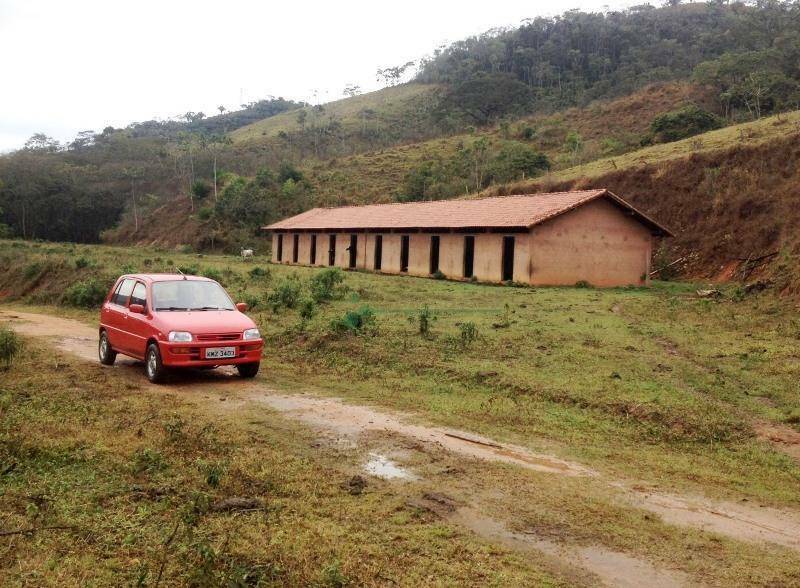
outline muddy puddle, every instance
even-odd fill
[[[367,474],[387,480],[416,480],[418,477],[394,461],[383,455],[378,453],[370,453],[367,461],[362,468]]]
[[[592,476],[596,474],[588,468],[553,456],[536,454],[519,447],[499,444],[489,439],[468,433],[449,429],[416,425],[408,422],[408,416],[374,410],[368,407],[347,404],[338,399],[301,395],[257,394],[250,399],[292,416],[313,426],[336,431],[340,434],[355,437],[371,431],[394,433],[425,443],[435,444],[448,451],[472,458],[515,464],[535,471],[574,476]]]

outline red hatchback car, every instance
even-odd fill
[[[118,353],[145,361],[146,372],[149,380],[154,383],[162,380],[168,367],[208,368],[224,365],[236,365],[241,377],[252,378],[258,373],[263,342],[255,323],[243,313],[248,307],[242,303],[235,305],[221,285],[212,280],[202,277],[166,274],[137,274],[121,276],[110,291],[101,308],[99,339],[99,356],[101,363],[112,366]]]

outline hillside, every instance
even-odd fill
[[[238,111],[211,117],[188,111],[182,121],[135,123],[126,128],[86,134],[66,147],[38,134],[23,150],[0,158],[0,236],[51,239],[233,251],[244,245],[266,249],[258,227],[312,206],[467,197],[487,190],[493,193],[538,189],[542,186],[616,182],[622,195],[643,203],[636,181],[642,165],[679,171],[671,159],[705,155],[718,184],[735,178],[735,148],[760,142],[763,153],[776,154],[796,124],[794,114],[767,117],[794,109],[800,99],[800,73],[797,69],[796,2],[667,5],[603,13],[572,11],[555,18],[536,18],[517,28],[492,32],[460,41],[423,59],[415,81],[321,105],[306,105],[278,98],[253,103]],[[704,211],[707,189],[698,184],[683,186],[679,204],[643,202],[667,224],[686,227],[674,246],[676,253],[695,246],[689,210]],[[730,255],[747,255],[720,244],[711,252],[705,245],[685,271],[711,277]],[[759,245],[783,244],[793,227],[787,226],[758,241]],[[689,125],[667,138],[655,130],[657,120]],[[772,184],[764,168],[755,166],[747,179],[757,185]],[[750,219],[745,213],[736,222],[742,235]],[[658,193],[658,176],[645,184]]]

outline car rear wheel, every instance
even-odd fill
[[[252,378],[256,376],[259,370],[260,363],[256,362],[257,363],[253,363],[241,364],[237,365],[237,369],[241,377],[246,378]]]
[[[99,360],[101,364],[110,366],[114,364],[116,359],[117,353],[111,348],[107,333],[104,331],[100,333],[98,349]]]
[[[151,383],[159,383],[163,381],[166,370],[162,362],[159,349],[157,344],[151,343],[148,347],[145,362],[146,375]]]

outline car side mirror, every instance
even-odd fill
[[[247,311],[248,307],[247,303],[240,302],[236,304],[236,307],[238,311],[243,313]]]
[[[143,305],[134,303],[135,304],[130,304],[129,308],[130,312],[138,314],[143,314],[145,313],[145,309]]]

